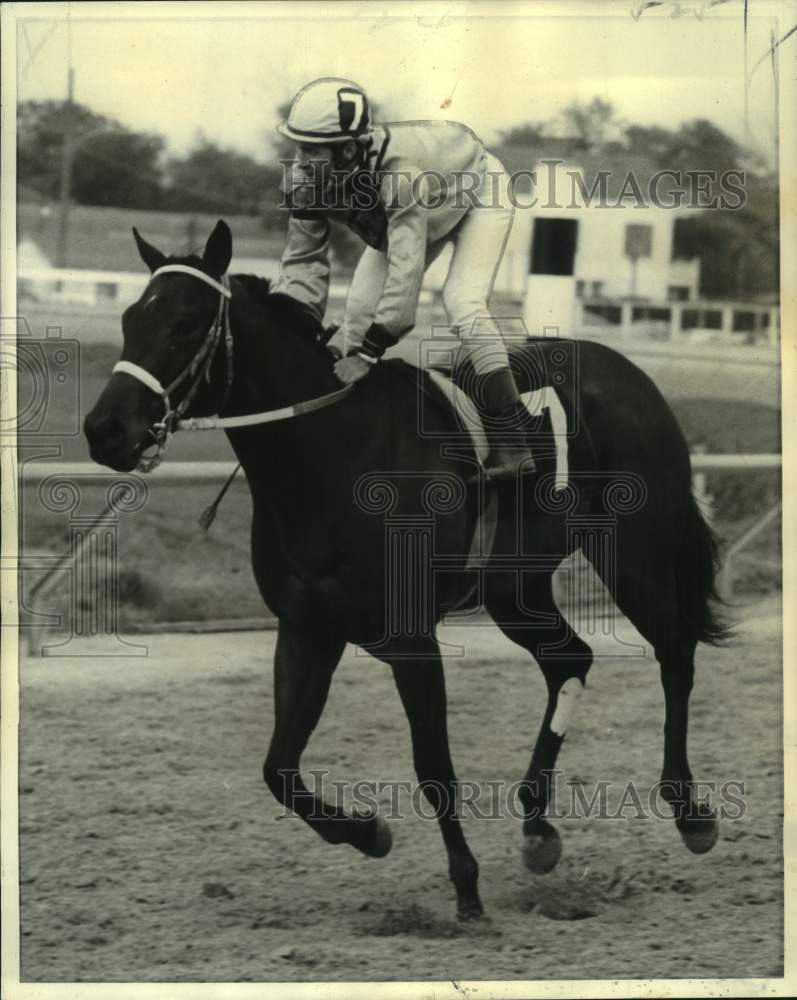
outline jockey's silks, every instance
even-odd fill
[[[273,290],[284,292],[306,303],[321,318],[325,312],[329,283],[329,220],[342,221],[372,248],[388,257],[385,284],[373,319],[397,339],[414,325],[424,270],[476,202],[489,204],[488,155],[479,138],[468,127],[454,122],[398,122],[373,128],[365,165],[321,206],[292,214],[278,281]]]

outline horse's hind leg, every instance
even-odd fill
[[[467,844],[457,813],[457,781],[450,755],[447,730],[445,680],[437,642],[425,639],[423,645],[414,649],[417,658],[395,659],[385,656],[393,671],[394,677],[410,726],[415,769],[424,794],[435,812],[449,857],[449,874],[456,891],[458,917],[462,920],[480,916],[483,912],[478,892],[478,865]]]
[[[326,803],[310,792],[302,781],[299,769],[301,756],[324,708],[333,674],[345,646],[344,639],[314,639],[308,633],[280,622],[275,658],[275,727],[263,771],[265,782],[277,800],[297,814],[330,843],[348,843],[370,856],[381,857],[388,853],[391,845],[390,832],[383,818],[374,816],[350,816],[340,807]]]
[[[693,853],[700,854],[708,852],[717,840],[718,826],[715,813],[707,803],[695,801],[693,778],[687,758],[688,703],[693,684],[696,641],[681,639],[656,649],[665,697],[664,754],[660,793],[673,810],[677,827],[686,845]]]
[[[645,553],[644,548],[625,545],[619,549],[617,579],[612,579],[597,567],[620,609],[652,646],[658,663],[665,697],[664,752],[660,791],[662,797],[672,808],[677,827],[687,847],[694,853],[705,853],[715,844],[718,834],[716,815],[708,804],[696,801],[694,783],[687,756],[688,705],[694,678],[694,659],[697,641],[679,620],[675,569],[665,553]]]
[[[488,609],[498,625],[508,637],[533,655],[544,673],[548,693],[546,708],[529,767],[518,794],[524,813],[523,831],[524,835],[523,856],[526,866],[535,873],[548,872],[555,867],[561,854],[561,843],[558,832],[544,816],[549,803],[551,778],[572,712],[584,686],[593,657],[591,649],[574,633],[555,603],[552,590],[552,574],[548,571],[535,574],[522,574],[522,600],[517,600],[514,582],[502,581],[488,600]]]

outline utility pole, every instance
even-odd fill
[[[631,280],[630,295],[635,298],[637,295],[637,289],[638,267],[639,256],[635,254],[630,255],[632,269],[631,272]]]
[[[61,164],[60,191],[59,199],[60,203],[59,228],[57,246],[56,265],[62,268],[67,266],[67,256],[72,164],[74,152],[72,134],[74,122],[74,70],[70,63],[68,70],[67,95],[63,115],[63,140]]]

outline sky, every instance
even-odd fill
[[[329,74],[356,80],[394,119],[446,118],[465,122],[489,144],[503,130],[526,121],[553,120],[567,103],[601,97],[612,102],[627,122],[674,127],[688,119],[704,117],[771,158],[775,139],[773,75],[768,57],[755,73],[748,91],[747,131],[745,127],[743,0],[730,0],[695,17],[702,0],[682,0],[680,16],[672,17],[676,4],[646,11],[636,20],[630,15],[638,0],[480,5],[383,3],[364,4],[273,3],[226,6],[166,3],[71,5],[33,4],[28,18],[20,5],[17,43],[18,99],[64,99],[69,57],[75,70],[75,99],[135,129],[160,132],[173,153],[183,153],[195,142],[199,129],[212,141],[242,150],[265,162],[271,155],[277,107],[309,80]],[[751,1],[747,43],[749,71],[768,49],[771,28],[779,38],[790,26],[773,22],[774,6]]]

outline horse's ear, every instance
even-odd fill
[[[226,273],[232,257],[232,235],[228,225],[223,220],[219,220],[209,238],[205,247],[203,255],[203,261],[214,276],[220,277]]]
[[[140,256],[143,261],[152,273],[165,263],[167,258],[163,253],[143,239],[137,230],[134,226],[132,230]]]

